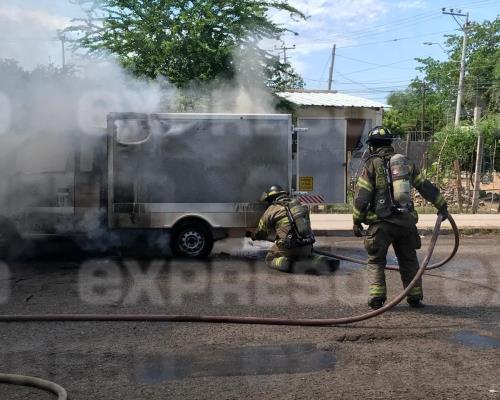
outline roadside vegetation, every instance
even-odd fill
[[[277,41],[288,31],[287,27],[273,22],[269,13],[284,12],[294,19],[306,19],[305,15],[287,1],[279,0],[258,1],[254,0],[229,1],[151,0],[134,1],[124,0],[71,0],[85,11],[85,18],[77,19],[64,32],[72,37],[73,51],[88,59],[115,60],[133,76],[146,80],[163,80],[176,87],[185,98],[180,101],[189,110],[215,87],[226,84],[253,88],[260,85],[268,92],[303,88],[305,83],[293,67],[263,45],[266,41]],[[481,190],[483,211],[500,210],[500,177],[497,172],[500,159],[500,17],[491,20],[470,23],[467,28],[468,38],[464,87],[460,126],[454,127],[454,120],[462,45],[462,34],[448,35],[444,43],[445,59],[417,58],[419,75],[404,90],[391,93],[386,102],[393,107],[384,113],[384,124],[404,139],[427,142],[427,150],[424,163],[420,166],[426,176],[442,187],[452,205],[468,212],[474,191]],[[16,77],[2,84],[7,93],[21,82],[43,75],[49,81],[60,80],[62,76],[78,76],[70,65],[62,69],[51,66],[38,68],[31,72],[24,71],[15,61],[0,59],[0,74]],[[481,165],[481,180],[486,187],[474,188],[474,178],[478,138],[481,134],[484,138],[483,161]],[[474,125],[474,107],[481,107],[481,119]]]
[[[500,157],[499,147],[500,135],[500,16],[493,20],[480,23],[474,22],[467,27],[468,41],[466,52],[466,68],[460,126],[454,127],[454,121],[462,46],[462,35],[447,36],[444,44],[447,57],[443,62],[432,58],[419,59],[421,76],[414,79],[405,90],[391,93],[387,101],[392,107],[384,116],[384,124],[403,137],[410,135],[409,139],[429,142],[425,165],[422,165],[425,175],[441,186],[452,205],[463,212],[469,212],[474,190],[480,190],[481,211],[500,211],[500,177],[497,173]],[[477,144],[479,135],[483,135],[484,143],[481,170],[481,180],[485,188],[474,188],[474,178],[477,153]],[[481,108],[481,118],[474,126],[474,110],[476,106]]]

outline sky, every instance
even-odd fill
[[[500,0],[293,0],[289,2],[308,16],[307,20],[292,20],[287,13],[273,13],[272,18],[294,32],[283,36],[283,45],[296,48],[287,51],[287,56],[294,67],[303,77],[308,89],[327,89],[329,65],[332,59],[332,46],[336,43],[336,52],[333,77],[333,89],[343,93],[384,102],[391,91],[405,88],[412,79],[418,76],[416,58],[432,57],[438,59],[446,59],[443,47],[445,35],[459,33],[457,23],[451,16],[441,14],[442,7],[469,12],[471,21],[481,22],[487,19],[492,20],[500,13]],[[82,15],[80,8],[69,0],[0,0],[0,58],[15,58],[28,70],[39,64],[62,64],[61,43],[57,39],[57,31],[71,24],[71,19]],[[275,43],[263,43],[270,50],[277,52]],[[71,55],[68,48],[67,57],[71,63]],[[435,43],[427,46],[424,42]]]

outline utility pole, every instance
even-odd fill
[[[474,188],[472,202],[472,211],[474,214],[478,212],[479,200],[481,170],[483,158],[484,144],[484,138],[481,131],[478,128],[481,112],[481,108],[476,105],[474,111],[474,126],[478,133],[478,137],[475,168],[474,184]]]
[[[275,50],[279,50],[283,51],[285,68],[286,68],[285,73],[285,80],[287,83],[288,79],[288,65],[287,67],[288,61],[287,54],[287,50],[294,50],[296,47],[295,43],[292,47],[286,47],[286,46],[283,42],[283,46],[279,47],[276,47],[275,45]]]
[[[66,66],[65,47],[66,38],[64,32],[60,30],[57,31],[58,38],[61,42],[62,60],[62,69],[65,70]]]
[[[336,44],[333,45],[332,54],[332,58],[329,72],[329,76],[328,91],[330,91],[332,90],[333,78],[334,65],[336,53]]]
[[[451,9],[448,11],[444,7],[441,12],[447,15],[451,15],[460,27],[463,33],[463,38],[461,59],[460,68],[460,74],[458,88],[457,102],[456,106],[455,123],[455,127],[459,126],[460,122],[461,106],[463,95],[463,86],[465,71],[465,59],[467,43],[467,30],[469,22],[469,13],[463,14],[461,10],[457,10]],[[465,17],[465,23],[462,24],[456,17]]]
[[[421,91],[422,93],[422,98],[421,117],[421,133],[422,139],[424,136],[424,130],[425,110],[425,94],[426,90],[425,81],[422,81]]]

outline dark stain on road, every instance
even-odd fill
[[[333,352],[318,349],[315,344],[307,343],[303,344],[292,344],[273,346],[250,346],[228,349],[215,349],[211,351],[203,351],[171,356],[159,355],[146,356],[136,364],[135,378],[138,383],[145,384],[159,384],[170,381],[190,378],[224,376],[243,376],[262,375],[291,374],[312,372],[334,368],[336,360]]]
[[[496,349],[500,348],[500,339],[494,337],[482,335],[476,333],[472,331],[465,330],[457,332],[453,337],[453,340],[459,343],[468,347],[478,348],[483,349]]]

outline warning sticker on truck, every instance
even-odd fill
[[[313,187],[313,177],[311,176],[302,176],[300,177],[299,178],[299,191],[304,192],[311,192],[314,190]]]

